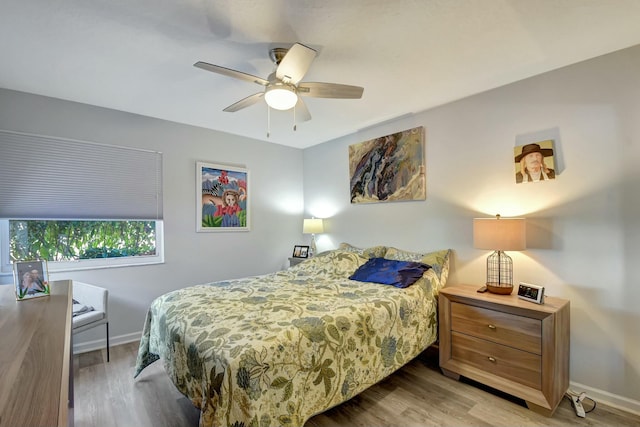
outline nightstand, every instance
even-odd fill
[[[519,299],[516,293],[509,295],[500,295],[476,292],[480,285],[445,286],[439,293],[439,362],[443,374],[456,380],[463,376],[525,400],[528,408],[549,417],[553,414],[569,386],[569,346],[570,302],[563,299],[545,296],[545,303],[541,305]]]
[[[294,257],[290,257],[288,258],[289,262],[289,266],[291,267],[296,265],[309,258],[300,258]]]

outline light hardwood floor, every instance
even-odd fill
[[[304,427],[355,426],[369,427],[388,426],[607,426],[640,426],[640,417],[600,404],[583,419],[576,416],[568,399],[564,399],[551,419],[527,410],[523,402],[468,381],[455,381],[442,375],[438,368],[437,351],[429,349],[396,373],[347,402],[310,419]],[[76,427],[102,426],[173,427],[197,427],[199,411],[174,388],[159,361],[146,368],[136,380],[132,379],[138,343],[131,343],[111,348],[111,361],[106,363],[106,351],[95,351],[74,356],[74,372],[75,402],[74,415]]]

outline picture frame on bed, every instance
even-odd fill
[[[249,186],[249,172],[246,168],[220,164],[197,161],[196,166],[196,232],[250,231],[250,218],[251,212]]]
[[[13,266],[14,274],[15,294],[18,301],[50,295],[50,287],[48,277],[48,273],[47,262],[42,260],[35,260],[31,261],[14,262]]]
[[[309,246],[297,245],[294,246],[293,255],[291,255],[295,258],[308,258],[309,254]]]

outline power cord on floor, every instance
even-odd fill
[[[586,396],[586,392],[577,393],[569,389],[564,395],[571,401],[572,406],[576,413],[576,415],[582,418],[585,418],[587,413],[592,412],[596,407],[596,401]],[[589,401],[590,409],[586,410],[585,409],[582,402],[586,400]]]

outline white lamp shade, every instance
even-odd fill
[[[291,89],[287,86],[281,85],[275,86],[275,85],[267,88],[264,96],[267,104],[272,108],[280,110],[287,110],[292,108],[296,105],[298,98],[294,90]]]
[[[324,230],[323,225],[323,220],[314,218],[312,219],[304,219],[303,224],[303,234],[314,234],[323,233]]]
[[[504,251],[518,251],[526,249],[526,224],[524,218],[474,218],[473,224],[474,248]]]

